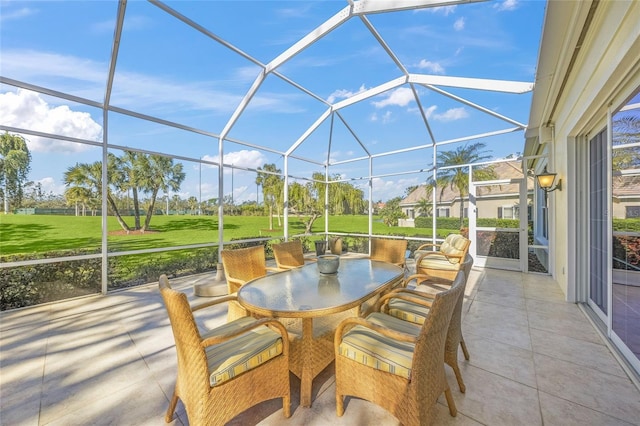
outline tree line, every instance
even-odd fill
[[[183,163],[174,163],[172,158],[154,154],[147,154],[131,151],[124,151],[121,157],[109,152],[107,160],[107,203],[110,210],[116,218],[121,227],[126,231],[137,230],[145,231],[149,229],[159,191],[178,191],[186,175],[183,170]],[[64,174],[64,182],[67,187],[64,194],[67,201],[80,203],[84,205],[92,200],[101,199],[102,189],[102,161],[97,161],[93,163],[82,163],[69,167]],[[132,226],[125,221],[114,198],[114,192],[128,192],[132,194],[134,221]],[[149,197],[144,223],[141,223],[140,206],[140,197],[143,193]]]

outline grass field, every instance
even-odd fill
[[[68,250],[99,251],[101,244],[101,218],[88,216],[21,215],[0,215],[0,255],[33,254]],[[117,232],[122,230],[115,218],[110,216],[108,220],[109,233],[108,244],[109,252],[135,250],[214,242],[218,242],[218,218],[213,216],[153,216],[151,224],[152,233],[122,235]],[[274,218],[274,230],[268,231],[268,218],[257,216],[226,216],[224,222],[224,240],[268,236],[279,236],[284,234],[283,226],[278,226]],[[367,234],[368,230],[368,216],[330,216],[329,221],[330,232]],[[431,229],[388,227],[374,218],[373,233],[383,235],[431,236]],[[294,235],[304,232],[304,225],[295,217],[289,217],[289,234]],[[324,232],[324,217],[314,223],[313,232]],[[125,217],[126,223],[133,224],[133,217]],[[441,230],[446,234],[450,230]]]

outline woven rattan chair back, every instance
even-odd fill
[[[230,250],[223,250],[221,253],[223,266],[229,293],[234,293],[246,282],[259,277],[265,276],[267,273],[264,247],[262,245],[252,247]]]
[[[450,289],[438,293],[435,297],[429,315],[423,324],[416,342],[412,361],[411,380],[367,366],[344,356],[336,356],[336,391],[337,413],[340,417],[344,411],[344,396],[350,395],[376,403],[392,413],[403,425],[426,425],[432,423],[435,412],[435,406],[438,398],[444,391],[451,415],[455,416],[457,412],[445,374],[444,365],[444,352],[447,333],[456,303],[463,290],[464,280],[461,276]],[[336,348],[342,331],[339,326],[336,339]]]
[[[206,343],[212,339],[221,340],[231,339],[221,332],[217,335],[213,329],[206,333],[207,339],[203,339],[194,318],[192,309],[185,294],[172,289],[165,274],[159,278],[159,287],[170,321],[174,337],[177,356],[177,376],[175,388],[165,419],[166,423],[171,422],[178,400],[183,401],[190,424],[194,426],[223,425],[240,413],[261,402],[276,398],[283,398],[283,416],[290,417],[289,353],[286,329],[279,323],[277,325],[284,342],[282,354],[217,386],[211,387],[207,353],[205,348],[214,346],[215,342]],[[255,324],[254,327],[264,327],[264,324]],[[213,301],[211,305],[219,302]]]
[[[202,409],[200,405],[207,396],[210,390],[207,360],[204,348],[200,345],[201,337],[194,319],[189,303],[185,294],[171,289],[167,276],[161,275],[159,282],[159,287],[170,321],[175,341],[177,355],[178,373],[176,391],[186,408],[190,418],[198,418],[198,412]]]
[[[396,265],[404,267],[406,260],[406,253],[408,242],[407,240],[382,238],[371,238],[371,253],[370,258],[373,260],[377,260],[396,264]]]
[[[289,269],[305,265],[305,262],[302,244],[299,240],[293,240],[289,241],[271,245],[272,247],[277,268],[282,269]]]
[[[451,395],[445,374],[444,365],[445,361],[444,356],[451,321],[458,301],[463,296],[465,281],[462,273],[455,281],[450,289],[437,294],[429,315],[423,325],[422,331],[416,344],[413,361],[413,369],[417,391],[417,401],[435,402],[444,390],[450,409],[455,410],[455,404]],[[432,413],[422,413],[421,420],[418,424],[428,423],[432,417]]]

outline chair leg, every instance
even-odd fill
[[[178,397],[175,390],[171,399],[170,403],[165,416],[165,421],[166,423],[170,423],[172,421],[174,412],[179,398]]]
[[[445,395],[449,409],[450,415],[455,418],[457,414],[457,410],[454,399],[453,399],[451,391],[449,387],[447,385],[447,389],[445,391]]]
[[[463,338],[462,336],[461,339],[460,344],[463,351],[464,356],[466,360],[470,360],[470,356]]]
[[[284,396],[283,399],[283,410],[285,418],[289,418],[291,415],[291,403],[290,396]]]
[[[336,413],[338,417],[342,417],[344,413],[344,401],[343,396],[336,393]]]
[[[466,391],[466,387],[463,380],[459,367],[456,360],[456,362],[451,362],[451,364],[449,364],[453,370],[455,374],[459,387],[461,393],[465,393]]]

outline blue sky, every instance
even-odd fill
[[[114,106],[176,123],[213,134],[221,134],[264,65],[269,63],[348,4],[342,1],[184,1],[163,3],[235,48],[235,52],[148,2],[130,1],[127,6],[110,103]],[[268,75],[237,121],[231,126],[227,137],[252,144],[224,143],[225,163],[252,169],[271,162],[284,169],[283,153],[333,104],[402,76],[402,71],[360,18],[353,17],[275,69],[282,76],[314,94],[318,100],[276,75]],[[367,20],[410,74],[533,82],[544,10],[544,1],[503,0],[369,15]],[[105,93],[118,4],[114,1],[1,1],[1,76],[102,103]],[[364,157],[365,149],[373,155],[432,143],[410,85],[404,84],[340,110],[340,116],[325,120],[293,153],[318,163]],[[100,109],[0,83],[0,124],[93,141],[102,141],[104,122]],[[218,160],[217,139],[110,112],[108,142],[112,144],[196,159]],[[511,128],[512,124],[416,83],[414,87],[435,139],[439,142]],[[28,135],[33,161],[30,179],[57,193],[63,191],[62,174],[71,164],[100,160],[100,148]],[[403,195],[405,187],[425,182],[428,174],[386,175],[431,167],[432,150],[426,149],[373,159],[374,201]],[[521,123],[527,123],[531,95],[436,86],[446,92]],[[208,198],[217,196],[216,169],[184,160],[187,176],[179,195]],[[496,159],[523,150],[523,131],[472,140],[485,142]],[[233,196],[237,202],[256,199],[255,173],[237,170],[233,174]],[[365,160],[331,167],[330,172],[350,179],[368,175],[369,163]],[[289,165],[290,174],[306,178],[323,168],[317,164],[293,159]],[[229,171],[225,183],[225,194],[232,191]],[[366,188],[366,181],[354,180],[353,184]]]

